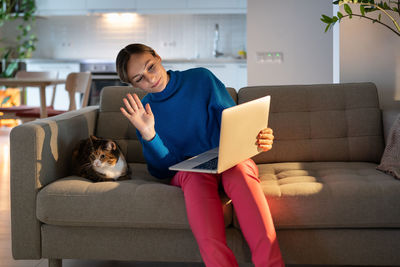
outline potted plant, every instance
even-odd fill
[[[35,34],[32,33],[32,28],[35,18],[36,5],[35,0],[2,0],[0,5],[0,27],[11,21],[15,21],[19,22],[16,29],[17,34],[15,39],[11,40],[7,39],[7,37],[0,39],[0,48],[1,68],[0,77],[12,77],[17,69],[18,67],[18,62],[22,59],[31,57],[31,53],[35,50],[35,46],[38,39]]]
[[[398,0],[397,1],[393,0],[376,2],[373,0],[342,0],[338,1],[334,1],[333,4],[336,5],[343,6],[345,13],[337,12],[337,15],[331,17],[326,15],[322,15],[321,21],[327,24],[325,32],[329,30],[336,23],[340,21],[345,18],[359,17],[361,18],[370,20],[374,23],[380,24],[384,26],[393,32],[400,37],[400,1]],[[349,4],[359,5],[359,13],[354,13],[352,9]],[[382,15],[390,19],[391,22],[388,24],[381,20]],[[372,17],[368,15],[373,13],[379,15]]]

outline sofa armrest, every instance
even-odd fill
[[[390,109],[386,110],[382,110],[382,115],[383,127],[385,144],[387,143],[386,141],[389,134],[391,128],[394,122],[399,115],[400,117],[400,110],[398,109]]]
[[[91,106],[75,111],[68,112],[57,116],[38,120],[20,125],[12,129],[10,136],[10,178],[12,250],[14,259],[37,259],[41,258],[41,247],[40,224],[36,216],[36,199],[37,193],[41,188],[54,181],[63,177],[67,176],[70,170],[71,155],[73,148],[78,141],[85,138],[94,133],[99,106]]]

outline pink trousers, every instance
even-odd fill
[[[218,175],[189,172],[178,172],[171,181],[171,185],[183,188],[188,220],[199,247],[204,262],[207,267],[234,267],[238,266],[235,256],[227,245],[226,240],[223,212],[218,188],[221,183],[225,192],[232,201],[242,232],[250,248],[255,267],[280,267],[284,266],[273,222],[267,201],[259,184],[258,169],[255,163],[249,159]]]

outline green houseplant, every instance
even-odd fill
[[[18,61],[22,59],[29,58],[36,47],[35,46],[38,39],[35,34],[32,33],[32,28],[35,18],[36,5],[35,0],[0,0],[0,27],[12,21],[17,21],[16,38],[12,40],[6,38],[8,37],[3,35],[0,39],[0,48],[1,68],[0,77],[12,77],[18,67]]]
[[[320,20],[327,24],[325,32],[329,30],[336,23],[340,21],[345,18],[359,17],[365,19],[370,20],[374,23],[380,24],[384,26],[393,32],[400,37],[400,0],[395,1],[395,0],[375,2],[374,0],[342,0],[338,1],[334,1],[333,4],[336,5],[343,6],[345,13],[337,12],[337,15],[331,17],[323,14]],[[354,13],[350,5],[348,4],[353,4],[353,6],[359,6],[359,13]],[[390,19],[391,22],[388,24],[381,20],[382,15]],[[378,14],[372,17],[371,18],[370,14]]]

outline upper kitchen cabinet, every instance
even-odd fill
[[[136,12],[136,0],[67,0],[69,1],[61,0],[36,0],[37,8],[37,15],[46,16],[69,15],[84,15],[92,13],[119,12]]]
[[[225,14],[246,13],[247,0],[180,0],[171,0],[167,1],[163,0],[137,0],[137,12],[145,14],[169,14],[176,13],[199,14]]]
[[[81,0],[67,0],[69,1],[61,0],[36,0],[37,9],[36,14],[40,16],[64,15],[84,15],[87,13],[86,8],[86,2]]]
[[[165,14],[177,12],[177,13],[181,13],[186,12],[187,8],[187,0],[171,0],[167,1],[163,0],[137,0],[137,11],[138,13],[149,14]]]
[[[136,12],[142,14],[237,14],[246,14],[247,0],[168,0],[83,0],[36,0],[38,10],[37,11],[37,15],[45,16],[68,15],[84,15],[92,13],[123,12]]]
[[[204,0],[200,1],[196,0],[187,0],[187,6],[189,10],[195,10],[199,13],[215,13],[219,14],[224,13],[231,13],[238,14],[242,13],[245,14],[247,9],[247,0]]]
[[[114,12],[112,11],[119,12],[125,12],[123,11],[131,12],[135,12],[137,7],[137,0],[86,0],[86,7],[89,13],[90,12]]]

